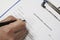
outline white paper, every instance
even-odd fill
[[[14,16],[15,17],[20,19],[21,18],[22,20],[25,19],[28,22],[26,23],[27,26],[26,26],[29,31],[29,33],[25,40],[60,40],[60,31],[59,31],[60,30],[60,21],[57,20],[53,15],[50,14],[48,11],[43,8],[43,7],[41,7],[41,4],[43,2],[43,0],[20,0],[20,2],[18,3],[12,8],[4,16],[0,18],[0,20],[2,20],[10,15]],[[5,7],[0,3],[1,5],[0,6],[1,6],[1,8],[0,8],[2,11],[0,11],[0,13],[2,15],[2,13],[4,13],[4,11],[6,11],[9,7],[12,6],[14,3],[17,2],[18,0],[5,0],[5,1],[4,0],[1,1],[6,4],[5,5],[8,5]],[[46,4],[47,7],[54,15],[56,15],[56,17],[58,17],[60,19],[60,15],[58,14],[53,10]],[[50,0],[50,2],[52,2],[55,5],[55,4],[59,4],[60,0]],[[59,5],[56,5],[58,7]],[[11,3],[9,3],[10,1]],[[3,9],[1,9],[2,7]],[[5,2],[6,1],[6,3]],[[57,1],[57,2],[56,1]],[[59,1],[59,2],[58,2]],[[53,2],[54,2],[54,3]],[[9,4],[8,3],[9,3]],[[10,5],[9,5],[10,4]]]

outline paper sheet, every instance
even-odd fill
[[[0,15],[2,15],[6,10],[8,10],[13,4],[16,3],[17,1],[19,1],[14,7],[10,9],[4,16],[0,18],[0,20],[2,20],[4,19],[10,15],[14,16],[15,17],[20,19],[21,18],[22,20],[25,19],[28,22],[26,23],[27,26],[26,26],[29,31],[29,33],[25,40],[60,40],[60,31],[59,30],[60,30],[60,21],[57,20],[53,15],[52,15],[46,10],[44,8],[41,7],[41,4],[43,2],[43,0],[20,0],[20,1],[19,0],[5,0],[6,1],[3,0],[0,2],[0,5],[1,7],[0,8],[1,10],[0,10]],[[51,10],[52,13],[55,15],[60,19],[60,15],[58,14],[53,10],[46,4],[46,5],[49,10]],[[55,2],[54,2],[55,0],[52,0],[50,2],[54,2],[53,4],[55,5]],[[56,6],[58,6],[57,4]],[[4,5],[1,4],[4,4]],[[59,1],[59,0],[58,0]],[[58,2],[57,2],[58,3]],[[5,6],[4,6],[5,5]]]

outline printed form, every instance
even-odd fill
[[[2,0],[0,1],[0,21],[4,19],[10,15],[14,16],[15,17],[20,19],[22,19],[22,20],[25,19],[27,23],[26,23],[26,27],[29,30],[29,33],[25,40],[60,40],[60,31],[59,30],[60,30],[60,15],[56,12],[48,4],[46,4],[48,10],[49,9],[50,11],[48,11],[45,9],[41,5],[42,4],[43,0]],[[60,0],[49,0],[50,2],[53,3],[56,7],[59,7],[60,5],[59,5]],[[58,19],[55,18],[57,17]],[[50,12],[50,11],[52,11]],[[52,12],[52,14],[51,13]],[[54,16],[54,15],[56,15]],[[55,17],[55,16],[57,16]],[[58,5],[57,5],[58,4]]]

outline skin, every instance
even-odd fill
[[[0,40],[24,40],[28,33],[27,29],[26,28],[26,22],[25,22],[20,19],[16,19],[15,17],[11,16],[8,17],[0,22],[4,22],[9,21],[15,20],[16,20],[16,21],[7,25],[5,25],[1,27],[0,28]]]

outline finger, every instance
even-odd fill
[[[26,38],[27,34],[25,34],[25,35],[18,39],[19,40],[24,40]]]
[[[0,22],[12,21],[17,19],[16,18],[12,16],[8,16],[7,18],[1,21]]]
[[[14,22],[9,24],[9,25],[2,26],[1,29],[2,29],[7,32],[14,32],[14,33],[24,28],[27,29],[25,27],[26,25],[24,21],[18,19],[18,20]]]
[[[28,33],[29,32],[25,29],[26,30],[23,30],[19,32],[15,35],[16,40],[22,39],[23,38],[24,40],[24,36],[25,38]]]
[[[21,38],[20,36],[18,40],[24,40],[28,34],[28,32],[27,32],[23,35],[22,36]]]
[[[24,40],[26,38],[27,34],[24,34],[21,38],[20,36],[18,40]]]

